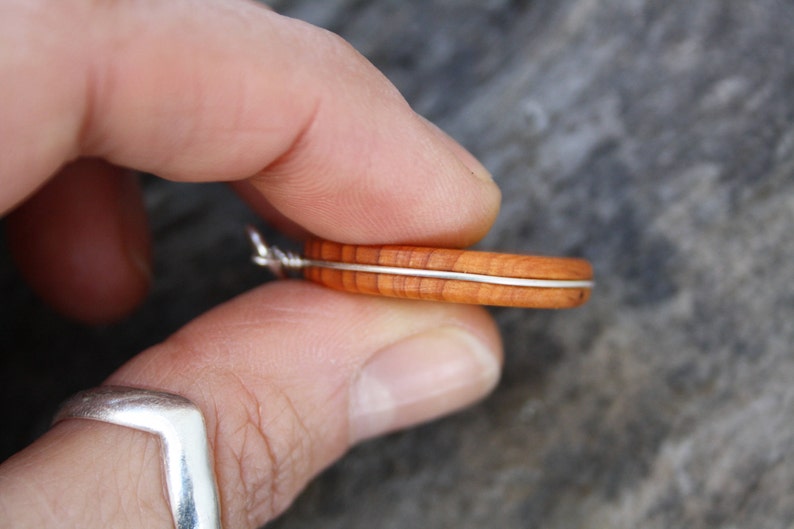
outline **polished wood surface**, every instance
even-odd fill
[[[347,245],[317,239],[306,242],[304,256],[314,260],[469,273],[501,277],[564,280],[592,280],[592,267],[583,259],[516,255],[464,250],[401,246],[367,246]],[[486,305],[534,308],[573,308],[586,302],[590,294],[590,288],[547,288],[494,285],[468,281],[395,275],[379,273],[334,270],[320,267],[307,267],[303,273],[307,279],[337,290],[394,297]]]

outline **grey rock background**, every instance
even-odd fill
[[[459,416],[359,447],[319,478],[273,528],[533,527],[557,528],[793,527],[794,518],[794,3],[783,0],[380,0],[284,1],[272,2],[277,9],[341,33],[390,77],[416,109],[450,132],[485,162],[504,191],[503,213],[482,247],[517,252],[581,255],[594,261],[599,286],[586,308],[563,312],[494,310],[504,334],[507,364],[501,386],[489,400]],[[44,429],[55,404],[72,391],[95,384],[123,360],[207,308],[263,280],[247,263],[248,249],[239,230],[252,216],[222,187],[180,186],[149,180],[146,193],[154,230],[158,283],[144,310],[122,325],[92,330],[63,321],[38,304],[21,284],[6,257],[0,259],[2,350],[2,457]]]

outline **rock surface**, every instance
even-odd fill
[[[506,345],[506,367],[502,384],[490,399],[461,415],[409,432],[362,445],[316,481],[285,516],[271,525],[280,529],[445,527],[568,528],[785,527],[794,523],[794,70],[794,4],[777,0],[475,0],[285,1],[272,2],[276,9],[341,33],[388,75],[414,107],[468,146],[494,174],[504,193],[503,213],[482,247],[507,251],[585,256],[595,263],[598,287],[586,308],[563,312],[497,310]],[[45,427],[55,404],[72,391],[93,385],[134,352],[168,334],[197,313],[261,281],[261,273],[249,267],[240,225],[252,218],[222,187],[182,187],[150,180],[146,189],[156,243],[158,284],[145,309],[123,325],[96,330],[67,323],[43,309],[21,285],[7,258],[0,259],[2,377],[2,457],[23,445]]]

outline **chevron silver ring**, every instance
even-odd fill
[[[86,419],[109,423],[147,432],[158,436],[161,445],[163,468],[170,506],[176,529],[221,529],[219,496],[211,459],[204,418],[198,407],[188,399],[173,394],[134,388],[111,386],[105,386],[78,393],[62,404],[52,424],[69,419]]]

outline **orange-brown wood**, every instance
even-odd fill
[[[404,246],[367,246],[347,245],[321,240],[310,240],[305,245],[304,254],[306,258],[326,261],[481,274],[493,276],[530,279],[585,280],[592,279],[592,267],[583,259],[514,255],[475,251]],[[578,306],[586,302],[590,294],[590,288],[547,288],[494,285],[467,281],[336,270],[318,267],[307,267],[303,273],[307,279],[337,290],[394,297],[498,306],[537,308],[569,308]]]

